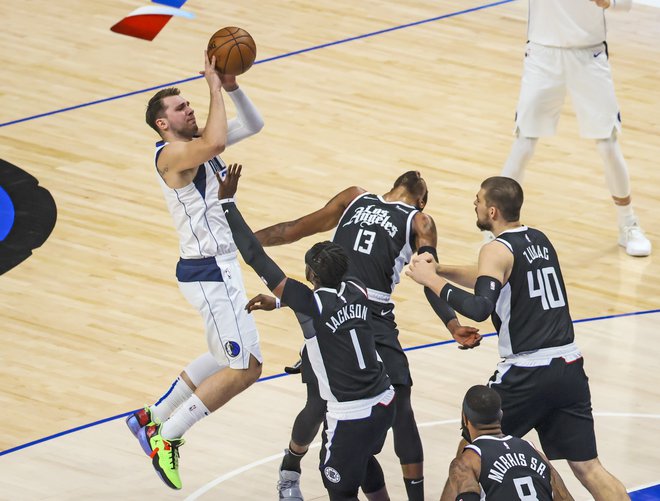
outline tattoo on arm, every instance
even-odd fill
[[[454,488],[456,495],[462,492],[480,492],[480,488],[473,469],[463,456],[459,456],[452,460],[449,473],[449,480]]]
[[[263,246],[275,246],[290,243],[294,241],[287,238],[287,231],[292,227],[294,227],[298,220],[294,221],[279,223],[274,225],[260,230],[255,234],[257,238]]]

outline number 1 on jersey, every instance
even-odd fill
[[[366,254],[370,254],[376,236],[375,232],[369,230],[359,229],[353,248],[353,250],[361,252]]]
[[[358,365],[360,369],[365,369],[366,366],[363,354],[357,337],[357,333],[355,329],[351,329],[350,332],[351,337],[358,361]]]

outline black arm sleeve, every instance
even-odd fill
[[[233,201],[226,201],[221,204],[227,220],[233,234],[234,240],[238,249],[246,263],[250,265],[272,291],[286,277],[283,271],[279,267],[265,252],[262,246],[252,231],[244,220],[242,215]]]
[[[494,310],[502,285],[497,279],[486,276],[479,276],[475,286],[475,293],[472,294],[452,285],[448,284],[444,286],[440,293],[440,297],[449,303],[456,311],[469,318],[476,321],[485,321]]]
[[[424,293],[429,303],[436,314],[443,322],[445,326],[452,320],[456,318],[456,313],[446,301],[442,297],[435,294],[432,290],[427,287],[424,287]]]
[[[309,287],[294,279],[287,278],[282,296],[282,302],[298,313],[314,318],[319,316],[319,309],[315,299],[313,291]]]
[[[430,289],[428,287],[424,287],[424,292],[427,300],[436,314],[443,322],[445,326],[452,320],[456,318],[456,313],[447,302],[437,295]],[[423,246],[418,249],[418,254],[422,254],[429,251],[437,262],[438,260],[436,247]]]

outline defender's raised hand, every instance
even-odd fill
[[[233,198],[237,190],[238,185],[238,181],[241,175],[242,165],[238,164],[232,164],[228,166],[227,172],[224,178],[221,178],[220,173],[216,172],[216,177],[219,183],[219,187],[218,198],[222,200],[223,199]]]

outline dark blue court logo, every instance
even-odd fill
[[[240,348],[239,344],[234,341],[229,341],[225,343],[224,347],[226,352],[229,357],[234,358],[238,356],[240,352]]]
[[[38,185],[38,180],[20,168],[0,158],[0,274],[4,273],[21,263],[32,254],[32,250],[41,246],[50,235],[55,225],[57,217],[57,210],[55,202],[49,191]]]

